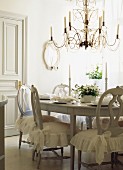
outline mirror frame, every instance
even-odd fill
[[[60,59],[60,52],[58,48],[56,48],[53,42],[54,41],[49,41],[51,40],[47,41],[44,45],[43,56],[43,60],[45,65],[48,70],[52,70],[55,69],[53,70],[58,70],[58,66]],[[49,65],[46,57],[46,51],[49,46],[52,46],[52,48],[56,53],[56,60],[52,66],[52,62],[51,65]]]

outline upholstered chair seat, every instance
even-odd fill
[[[23,132],[24,135],[28,134],[29,132],[32,128],[32,124],[34,123],[34,119],[32,115],[30,116],[26,116],[26,115],[22,117],[19,117],[16,121],[16,126],[15,124],[16,128],[17,129],[22,132]],[[57,118],[53,116],[46,115],[42,115],[43,122],[59,122],[61,121]]]
[[[30,129],[32,129],[32,124],[34,124],[34,120],[33,115],[31,103],[31,90],[30,86],[29,86],[25,84],[23,84],[19,89],[17,95],[17,103],[19,110],[20,114],[17,119],[15,123],[15,128],[20,132],[19,139],[19,148],[21,147],[21,143],[23,142],[25,143],[29,143],[29,139],[27,142],[27,140],[23,140],[22,138],[23,134],[29,134]],[[57,118],[53,116],[48,115],[44,115],[42,116],[43,122],[58,122],[61,121]]]
[[[69,123],[61,122],[43,122],[43,118],[41,110],[40,100],[39,99],[39,95],[37,90],[32,84],[31,91],[31,99],[33,114],[34,122],[32,122],[32,126],[30,131],[29,134],[29,139],[33,145],[33,157],[32,159],[34,160],[35,151],[38,152],[38,156],[39,160],[38,163],[37,168],[39,168],[41,159],[42,152],[44,149],[44,147],[47,151],[48,149],[52,151],[53,150],[57,150],[58,148],[62,148],[69,145],[70,143],[70,125]],[[61,150],[61,155],[58,156],[58,152],[56,155],[57,155],[56,159],[61,159],[65,158],[62,151]],[[80,131],[77,127],[76,129],[76,132]]]
[[[71,144],[78,150],[78,170],[80,170],[81,166],[81,164],[85,165],[82,161],[81,158],[81,154],[84,152],[88,153],[87,154],[91,153],[95,153],[95,156],[96,164],[90,164],[85,166],[89,166],[105,164],[104,159],[105,154],[110,153],[111,153],[111,161],[106,163],[111,163],[113,169],[113,164],[117,164],[121,161],[118,160],[118,153],[119,151],[123,151],[123,128],[118,125],[118,121],[123,112],[123,101],[121,97],[122,95],[123,97],[123,89],[119,87],[117,87],[108,90],[102,94],[99,100],[96,111],[96,129],[91,129],[79,132],[73,136],[71,140]],[[108,108],[103,108],[102,104],[103,100],[107,95],[111,95],[112,96],[107,107]],[[107,117],[109,118],[102,119],[100,114],[101,110],[102,109],[107,109]],[[116,107],[115,104],[117,101],[118,105]]]

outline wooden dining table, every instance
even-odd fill
[[[75,135],[76,123],[76,116],[88,116],[89,118],[89,125],[91,129],[92,127],[92,123],[91,118],[96,116],[96,106],[91,104],[92,103],[76,103],[72,104],[72,103],[65,104],[61,104],[57,102],[50,101],[44,100],[40,100],[40,102],[41,110],[46,111],[49,113],[51,112],[67,114],[68,115],[70,115],[70,130],[71,138]],[[74,170],[74,163],[75,151],[75,147],[72,145],[70,145],[70,170]],[[109,107],[102,107],[100,115],[103,117],[105,117],[110,116],[107,113],[107,108]],[[115,113],[115,109],[117,114],[117,107],[115,107],[114,111]]]

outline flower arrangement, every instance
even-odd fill
[[[89,76],[89,79],[102,79],[102,70],[99,70],[99,66],[96,66],[96,69],[90,72],[89,72],[85,74]]]
[[[75,90],[75,94],[76,93],[80,96],[78,97],[82,97],[86,95],[90,95],[95,96],[95,97],[99,95],[100,88],[99,90],[98,86],[94,85],[84,85],[86,86],[82,85],[80,86],[76,84],[75,87],[74,92]]]

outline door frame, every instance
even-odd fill
[[[27,49],[28,51],[27,46],[27,40],[28,34],[27,36],[28,29],[27,31],[28,25],[28,17],[24,15],[14,13],[0,10],[0,16],[1,18],[12,19],[19,21],[22,21],[22,28],[23,26],[22,31],[22,35],[23,39],[22,42],[23,40],[22,45],[23,45],[22,48],[23,49],[22,54],[22,62],[23,66],[22,79],[22,84],[27,83],[27,58],[28,54]]]
[[[8,12],[0,10],[0,18],[7,19],[9,19],[17,21],[21,21],[22,23],[22,80],[21,78],[22,84],[27,83],[27,33],[28,17],[23,15],[18,14],[10,12]],[[11,132],[11,127],[10,129],[6,129],[5,127],[5,136],[11,136],[11,134],[17,135],[18,133],[16,129],[16,132],[13,128]],[[16,90],[18,86],[18,85],[17,83],[16,86]],[[18,112],[19,114],[19,111]]]

